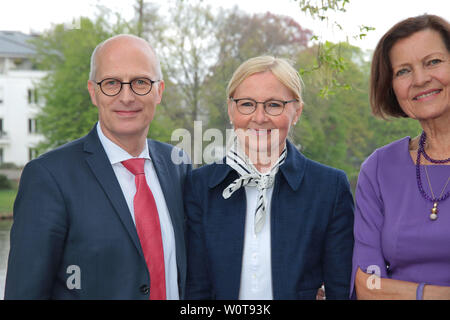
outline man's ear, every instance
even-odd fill
[[[164,80],[160,80],[158,83],[157,90],[158,88],[157,92],[158,96],[157,104],[161,103],[163,92],[165,88],[165,85]]]
[[[87,83],[87,87],[91,100],[92,104],[96,106],[98,106],[97,104],[95,91],[96,87],[96,83],[94,81],[90,80],[89,79]]]

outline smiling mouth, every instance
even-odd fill
[[[114,111],[118,114],[124,116],[129,116],[137,114],[139,111],[140,110],[128,111],[123,111],[117,110],[119,111]]]
[[[443,90],[439,89],[437,90],[436,90],[426,93],[419,95],[413,98],[413,100],[417,100],[421,99],[426,98],[433,95],[438,94]]]
[[[248,129],[250,133],[254,134],[255,135],[266,135],[271,133],[271,129],[250,129],[252,128]]]

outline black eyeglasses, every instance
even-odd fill
[[[248,115],[254,113],[259,103],[263,104],[264,110],[267,114],[275,116],[280,115],[283,111],[287,103],[296,102],[299,100],[295,99],[285,101],[273,99],[262,102],[258,102],[253,99],[249,98],[235,99],[232,97],[229,98],[236,103],[237,109],[241,114]]]
[[[100,86],[100,88],[103,93],[108,96],[114,96],[120,93],[124,84],[129,84],[133,92],[138,95],[142,96],[148,94],[152,89],[153,83],[161,81],[159,80],[154,81],[148,78],[138,78],[134,79],[129,82],[123,82],[117,79],[113,78],[107,78],[95,83]]]

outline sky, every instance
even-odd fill
[[[425,13],[440,15],[450,22],[450,0],[351,0],[346,7],[348,12],[331,16],[328,23],[312,19],[300,11],[298,3],[294,0],[203,0],[204,3],[209,4],[213,7],[220,7],[229,8],[236,5],[241,9],[250,13],[264,13],[268,11],[273,13],[287,15],[299,22],[302,27],[310,29],[323,40],[327,40],[335,42],[348,40],[352,44],[365,49],[374,49],[381,36],[395,23],[405,18]],[[69,23],[75,18],[82,16],[94,17],[96,10],[96,5],[100,4],[120,13],[126,20],[133,17],[134,13],[133,6],[136,0],[4,0],[0,0],[0,30],[14,30],[26,33],[43,31],[58,23]],[[362,25],[374,27],[376,31],[370,31],[363,40],[357,40],[353,37],[359,33],[359,29]],[[344,32],[333,26],[333,21],[343,26]],[[153,0],[153,2],[163,5],[168,0]]]

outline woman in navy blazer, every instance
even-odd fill
[[[193,171],[188,177],[185,187],[185,208],[187,216],[188,268],[186,299],[315,299],[319,288],[324,284],[327,299],[348,299],[349,293],[353,239],[353,201],[348,181],[344,172],[318,163],[304,157],[287,138],[289,130],[298,121],[303,108],[301,79],[293,67],[284,60],[262,55],[244,62],[235,72],[227,88],[228,112],[235,134],[223,164],[210,164]]]

